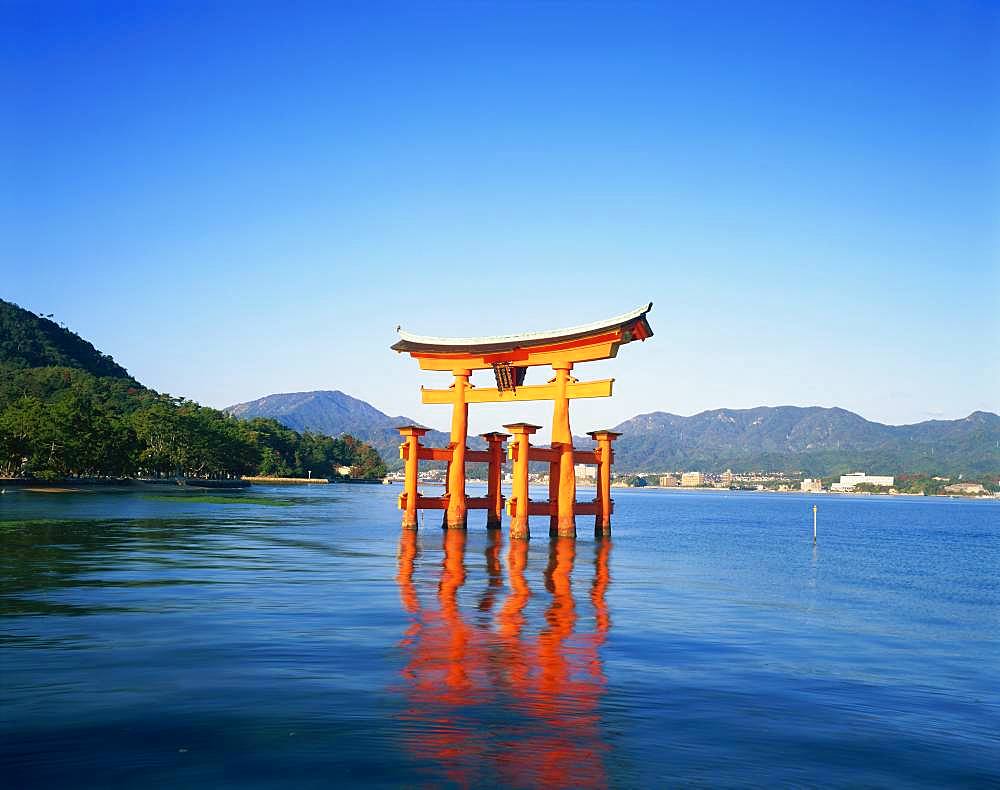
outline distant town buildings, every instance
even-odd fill
[[[840,476],[840,483],[834,483],[830,486],[832,491],[849,491],[854,489],[861,484],[867,484],[882,487],[892,487],[894,484],[894,476],[867,475],[863,472],[856,472]]]
[[[686,488],[707,487],[723,490],[821,493],[826,491],[821,478],[803,477],[800,471],[767,471],[733,472],[728,469],[724,472],[689,472],[650,470],[617,474],[612,477],[612,485],[617,488],[650,486],[664,488],[682,487]],[[992,496],[1000,499],[1000,479],[994,489],[993,478],[982,482],[943,477],[930,478],[939,484],[925,491],[922,482],[929,478],[923,477],[914,484],[912,475],[903,475],[897,490],[895,477],[890,475],[869,475],[863,471],[843,475],[828,490],[835,493],[855,492],[864,484],[880,489],[887,489],[888,494],[987,497]],[[446,476],[445,468],[422,469],[418,478],[423,484],[444,485]],[[593,486],[596,481],[596,469],[592,465],[580,464],[574,468],[578,484]],[[548,472],[531,472],[528,479],[532,485],[547,486],[549,481]],[[393,482],[403,482],[401,472],[388,473],[386,480]],[[350,476],[351,466],[340,466],[335,471],[342,476]],[[502,480],[505,485],[512,484],[512,473],[504,471]],[[472,478],[474,482],[486,483]]]
[[[950,494],[980,495],[989,493],[982,484],[970,482],[960,482],[943,487],[943,492]]]
[[[681,487],[696,487],[704,484],[704,476],[702,472],[684,472],[681,476]]]

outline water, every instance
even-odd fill
[[[1000,785],[1000,502],[617,490],[613,542],[595,542],[583,517],[578,541],[550,541],[544,519],[532,519],[533,538],[527,546],[487,535],[476,513],[467,535],[430,526],[401,539],[394,487],[254,488],[254,492],[282,505],[219,503],[104,493],[45,495],[20,492],[0,497],[0,762],[5,786],[302,787],[359,784],[370,786],[874,786]],[[819,545],[812,546],[812,502],[819,503]]]

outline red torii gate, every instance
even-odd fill
[[[487,509],[487,527],[499,529],[504,501],[500,489],[504,442],[511,434],[515,439],[508,452],[513,463],[514,489],[506,508],[511,518],[510,537],[527,539],[529,515],[550,515],[550,535],[575,536],[575,515],[595,515],[595,534],[610,535],[610,517],[613,505],[610,494],[611,443],[620,435],[611,431],[590,432],[598,447],[592,451],[577,451],[573,447],[569,418],[570,399],[611,396],[614,379],[580,382],[569,375],[577,363],[613,358],[623,344],[653,336],[647,317],[652,303],[621,316],[567,329],[494,337],[472,338],[423,337],[400,331],[401,338],[391,349],[415,357],[423,370],[450,371],[455,381],[448,390],[421,389],[423,403],[452,404],[451,440],[448,448],[424,448],[419,440],[428,430],[414,425],[399,427],[404,441],[399,450],[405,463],[405,488],[399,499],[403,528],[416,528],[418,509],[445,510],[444,527],[466,528],[468,509]],[[467,449],[468,404],[551,400],[554,404],[551,447],[532,447],[529,438],[540,427],[524,423],[504,425],[510,434],[494,432],[483,434],[488,450],[478,451]],[[422,497],[418,491],[419,460],[448,461],[447,490],[442,497]],[[598,464],[597,498],[591,503],[576,503],[575,463]],[[531,502],[528,496],[528,461],[543,461],[549,464],[549,500],[544,502]],[[486,462],[489,468],[487,497],[469,498],[465,492],[465,463]],[[528,367],[550,365],[556,376],[543,385],[523,385]],[[470,385],[472,370],[493,368],[497,388],[480,388]]]

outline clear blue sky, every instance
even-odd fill
[[[578,433],[656,409],[688,414],[710,408],[786,404],[840,406],[896,424],[1000,408],[1000,3],[937,2],[485,3],[3,3],[0,57],[0,295],[62,321],[109,353],[150,386],[218,407],[279,391],[341,389],[381,408],[445,427],[444,407],[420,407],[418,386],[445,383],[388,350],[397,324],[421,333],[474,335],[556,327],[603,318],[653,300],[653,340],[625,347],[616,361],[577,368],[579,378],[616,376],[615,398],[577,403],[572,424]],[[474,409],[472,428],[483,431],[517,417],[549,422],[544,408]]]

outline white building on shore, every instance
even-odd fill
[[[840,483],[834,483],[830,486],[832,491],[848,491],[853,490],[858,484],[868,484],[881,487],[892,487],[894,484],[894,476],[874,475],[868,475],[863,472],[856,472],[840,476]]]

